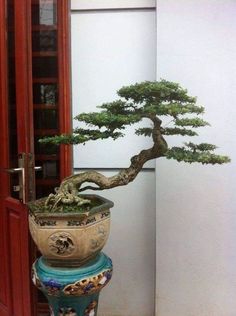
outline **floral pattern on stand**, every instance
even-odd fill
[[[52,279],[48,279],[50,280],[44,280],[43,283],[44,286],[46,291],[49,296],[56,296],[60,295],[60,292],[62,288],[62,285],[60,284],[56,281]]]
[[[60,308],[59,311],[58,316],[77,316],[77,314],[75,310],[72,308],[69,307],[65,308]]]
[[[32,280],[34,285],[39,289],[41,289],[43,286],[39,278],[35,268],[35,262],[32,266],[31,277]]]
[[[63,291],[65,295],[80,296],[85,295],[92,294],[98,291],[104,287],[110,280],[112,276],[112,269],[108,269],[99,274],[95,276],[78,281],[72,284],[70,284],[64,287]]]
[[[94,302],[91,302],[87,308],[86,308],[84,316],[95,316],[96,310],[95,310],[97,306],[98,302],[97,304],[97,301],[92,301]]]

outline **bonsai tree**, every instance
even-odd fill
[[[136,129],[136,134],[151,137],[153,141],[152,147],[141,151],[130,159],[130,165],[113,176],[107,177],[102,174],[95,171],[89,171],[73,175],[64,179],[55,194],[50,194],[46,201],[46,205],[53,211],[61,211],[63,205],[81,205],[90,203],[90,201],[80,196],[80,193],[88,189],[95,190],[103,190],[125,185],[133,181],[139,173],[146,162],[150,160],[163,157],[167,159],[174,159],[179,162],[209,164],[222,164],[230,161],[229,157],[215,154],[214,151],[217,147],[213,144],[205,143],[196,144],[192,142],[186,142],[180,147],[168,147],[165,136],[173,136],[177,135],[193,137],[198,135],[195,129],[208,126],[210,124],[200,117],[204,112],[204,107],[197,105],[195,97],[189,96],[187,90],[183,89],[178,83],[171,82],[164,80],[152,82],[147,81],[121,88],[117,93],[120,98],[114,102],[106,103],[99,106],[101,112],[84,113],[77,115],[75,119],[86,124],[86,128],[79,127],[74,129],[72,134],[55,136],[42,139],[41,143],[57,144],[67,144],[71,145],[82,144],[100,139],[112,138],[114,140],[124,136],[124,131],[127,126],[140,122],[144,119],[148,119],[152,125]],[[161,117],[171,117],[171,123],[167,126],[162,124]]]

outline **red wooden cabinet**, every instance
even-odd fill
[[[28,227],[28,212],[26,203],[36,197],[44,196],[50,192],[59,184],[61,179],[70,174],[72,170],[71,157],[71,148],[67,146],[59,148],[51,146],[43,146],[38,143],[38,139],[42,136],[69,132],[71,127],[70,86],[69,19],[69,0],[0,0],[0,123],[1,127],[0,138],[0,249],[1,256],[0,263],[0,316],[30,316],[43,315],[43,311],[48,315],[46,304],[31,284],[30,275],[30,270],[32,262],[38,254],[29,236]],[[42,171],[35,172],[35,166],[42,166]]]

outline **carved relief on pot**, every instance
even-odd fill
[[[32,238],[37,245],[37,229],[36,224],[34,220],[33,216],[29,216],[29,227],[30,233],[32,237]]]
[[[79,266],[94,257],[104,246],[108,238],[110,229],[110,209],[103,206],[109,204],[106,200],[100,197],[95,198],[101,200],[101,205],[96,209],[92,209],[88,214],[72,213],[74,214],[66,213],[55,214],[47,213],[35,213],[34,210],[30,212],[29,217],[30,232],[38,248],[44,257],[49,261],[52,266],[57,266],[62,259],[64,265],[72,266]],[[111,203],[106,207],[112,207]]]
[[[51,253],[55,255],[62,256],[67,256],[72,254],[75,250],[76,249],[74,241],[72,235],[66,232],[55,232],[57,233],[53,233],[48,239],[48,246]]]
[[[100,249],[105,243],[108,237],[109,232],[107,228],[107,225],[101,224],[99,225],[98,225],[91,236],[90,241],[90,251],[94,252],[95,251]]]

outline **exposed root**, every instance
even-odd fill
[[[78,196],[75,191],[71,192],[70,192],[66,190],[60,190],[60,188],[56,188],[55,190],[55,194],[50,194],[45,202],[45,206],[49,206],[50,207],[50,211],[54,211],[60,204],[63,205],[71,205],[73,204],[77,206],[81,206],[86,204],[90,204],[91,202],[90,200],[82,198],[83,197]]]

